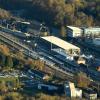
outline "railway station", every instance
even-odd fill
[[[79,55],[80,53],[80,48],[74,45],[59,38],[54,36],[48,36],[44,37],[41,37],[43,43],[46,43],[48,47],[52,50],[56,50],[55,51],[60,53],[61,52],[65,53],[69,55],[74,55],[75,54]]]

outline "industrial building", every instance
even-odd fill
[[[12,30],[8,28],[0,26],[0,31],[5,32],[12,35],[22,38],[30,37],[30,34],[29,33],[25,33],[17,30]]]
[[[42,82],[44,83],[39,83],[38,85],[38,89],[44,92],[51,94],[55,94],[55,93],[60,95],[64,93],[64,86],[61,84],[56,84],[52,83],[48,82],[50,83],[46,82]]]
[[[42,43],[46,43],[48,47],[49,44],[51,50],[52,50],[56,48],[60,48],[66,52],[66,54],[71,55],[73,55],[78,54],[76,55],[80,54],[80,48],[76,46],[61,39],[57,37],[53,36],[48,36],[44,37],[41,37],[42,41],[45,41]]]
[[[84,27],[78,28],[80,27],[67,26],[67,30],[66,28],[67,34],[67,38],[73,38],[71,39],[75,38],[79,38],[82,37],[80,38],[84,37],[85,42],[93,44],[96,46],[100,46],[100,27],[90,27],[86,28],[88,27]]]
[[[96,38],[96,37],[100,37],[100,28],[98,27],[91,27],[87,28],[83,28],[84,37],[85,36],[92,36]]]
[[[83,91],[83,95],[86,99],[91,100],[96,100],[97,98],[97,94],[94,90],[87,88],[86,89],[82,89]]]
[[[67,26],[67,30],[66,28],[67,33],[67,37],[74,38],[80,37],[82,35],[83,31],[81,28],[71,26]]]
[[[85,43],[86,42],[96,45],[94,46],[100,46],[100,28],[98,27],[90,27],[88,28],[83,28],[83,35],[81,36],[84,36]]]

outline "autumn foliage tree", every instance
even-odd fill
[[[9,55],[10,53],[10,52],[9,48],[5,45],[0,45],[0,52],[4,54],[5,55]]]
[[[77,84],[77,86],[83,88],[87,88],[89,86],[90,82],[90,81],[86,74],[82,72],[79,73],[75,76]]]
[[[28,58],[27,62],[26,60],[26,65],[28,65],[31,69],[35,69],[36,67],[33,60],[30,58]]]
[[[36,67],[36,69],[43,70],[45,66],[45,62],[42,61],[38,59],[39,60],[34,60],[34,64]]]
[[[0,19],[9,19],[11,16],[10,12],[9,12],[5,10],[0,8]]]
[[[93,25],[92,22],[98,24],[96,25],[100,24],[99,22],[100,16],[100,8],[99,3],[100,5],[100,0],[91,0],[93,1],[89,0],[0,0],[0,6],[4,8],[12,10],[21,9],[25,9],[25,13],[22,14],[23,17],[28,18],[32,18],[30,19],[34,18],[41,21],[44,21],[50,24],[55,25],[60,25],[61,27],[62,23],[63,23],[67,25],[78,25],[82,26],[83,24],[83,18],[78,16],[79,15],[82,13],[84,13],[87,17],[88,18],[84,18],[85,25],[88,26],[89,24],[89,26]],[[1,9],[1,15],[0,13],[2,19],[3,18],[8,18],[9,14],[10,16],[9,12]],[[82,15],[83,17],[85,16],[83,15]],[[78,20],[77,22],[75,21]],[[65,21],[66,20],[68,21]]]
[[[1,59],[0,64],[4,66],[5,65],[6,57],[7,56],[11,53],[10,52],[9,48],[5,45],[0,45],[0,52],[1,56],[0,54]]]

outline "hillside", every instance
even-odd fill
[[[87,26],[100,25],[100,0],[48,0],[48,3],[47,0],[0,0],[0,7],[2,8],[10,11],[21,10],[21,11],[24,10],[22,14],[19,16],[29,19],[35,19],[40,21],[44,21],[50,25],[60,25],[58,26],[66,25],[70,25],[83,26]],[[0,12],[1,14],[1,10]]]

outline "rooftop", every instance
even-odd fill
[[[86,27],[88,28],[83,28],[86,29],[96,30],[100,30],[100,27]]]
[[[48,36],[44,37],[40,37],[43,39],[49,42],[50,42],[55,45],[65,50],[76,49],[80,51],[80,48],[74,45],[63,40],[57,37],[53,36]]]
[[[45,73],[44,72],[32,69],[31,72],[40,76],[41,78],[45,76],[47,74]]]
[[[17,21],[17,22],[25,24],[28,24],[29,26],[30,22],[29,22]]]
[[[97,93],[93,90],[89,88],[83,88],[85,89],[81,89],[85,92],[91,94],[95,94]]]
[[[73,30],[81,31],[81,28],[76,27],[72,26],[66,26],[69,28]]]

